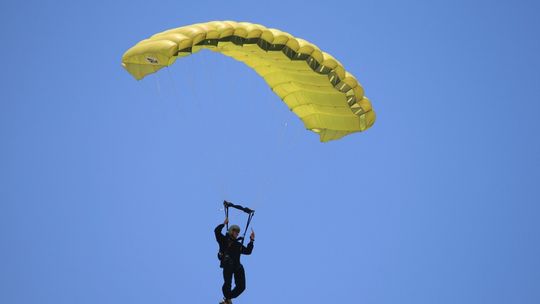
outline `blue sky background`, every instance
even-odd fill
[[[254,224],[257,240],[253,256],[242,258],[247,271],[247,291],[234,303],[540,303],[539,185],[540,175],[540,56],[540,3],[533,1],[347,1],[336,2],[294,1],[5,1],[0,2],[1,62],[0,89],[0,303],[18,304],[35,303],[216,303],[220,298],[221,277],[212,230],[224,217],[219,205],[224,198],[257,209]],[[309,40],[339,59],[363,84],[379,117],[371,130],[322,145],[249,68],[221,55],[205,51],[179,61],[173,67],[137,82],[120,67],[121,56],[130,46],[156,32],[197,22],[226,19],[261,23]],[[244,225],[245,216],[236,212],[231,220]]]

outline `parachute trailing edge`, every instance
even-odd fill
[[[371,103],[364,95],[364,90],[353,75],[346,71],[342,64],[329,54],[322,51],[314,44],[276,29],[268,28],[261,25],[244,22],[222,21],[195,24],[165,31],[139,42],[125,53],[122,58],[122,66],[138,80],[167,66],[171,65],[179,58],[184,57],[205,49],[221,53],[244,63],[256,71],[267,83],[271,88],[303,122],[306,128],[318,134],[322,142],[339,139],[349,134],[366,130],[375,123],[375,115]]]

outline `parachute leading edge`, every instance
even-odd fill
[[[364,97],[364,90],[353,75],[348,72],[336,59],[313,44],[284,32],[259,25],[245,22],[221,21],[214,21],[205,23],[195,24],[165,31],[141,41],[127,51],[122,58],[122,66],[138,80],[165,67],[173,64],[177,58],[184,57],[205,49],[221,53],[244,63],[256,71],[268,84],[271,88],[303,122],[306,128],[318,134],[322,142],[338,139],[351,133],[363,131],[371,127],[375,121],[375,113],[368,98]]]

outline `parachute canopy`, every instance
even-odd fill
[[[190,25],[162,32],[139,42],[125,53],[122,58],[122,66],[138,80],[165,67],[173,64],[178,59],[206,49],[221,53],[244,63],[256,71],[268,84],[271,88],[303,122],[306,128],[319,134],[322,142],[338,139],[348,134],[365,130],[372,126],[375,120],[375,115],[370,102],[364,95],[364,90],[353,75],[346,71],[342,64],[329,54],[322,51],[314,44],[276,29],[268,28],[261,25],[244,22],[222,21],[214,21]]]

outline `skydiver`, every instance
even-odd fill
[[[219,246],[220,267],[223,268],[223,276],[224,282],[222,287],[223,297],[224,297],[220,304],[232,304],[232,299],[237,297],[244,291],[246,286],[245,281],[245,272],[243,266],[240,262],[240,258],[241,254],[250,255],[254,247],[255,234],[253,230],[250,235],[250,241],[247,246],[243,246],[238,237],[240,231],[240,227],[236,225],[232,225],[224,236],[221,231],[228,222],[228,217],[226,217],[223,223],[218,225],[214,230],[215,236]],[[234,275],[235,286],[232,290],[232,279]]]

